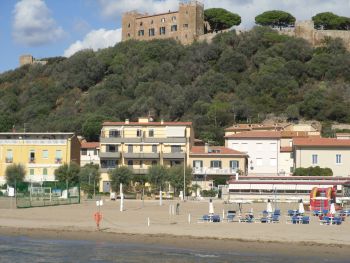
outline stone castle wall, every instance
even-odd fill
[[[342,30],[319,30],[315,29],[313,21],[309,20],[307,21],[297,21],[295,24],[295,28],[288,28],[277,31],[283,34],[302,38],[306,40],[312,45],[316,47],[322,45],[323,40],[327,37],[334,38],[338,38],[342,39],[347,50],[350,50],[350,31]]]

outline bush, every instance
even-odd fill
[[[333,174],[332,170],[329,168],[322,168],[318,166],[314,167],[302,168],[296,168],[294,171],[293,175],[296,176],[332,176]]]
[[[203,190],[201,193],[202,196],[205,197],[216,197],[216,196],[218,192],[215,190]]]

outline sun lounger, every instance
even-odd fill
[[[275,215],[280,216],[281,214],[281,213],[280,209],[275,209],[274,213],[272,214]]]
[[[310,222],[310,217],[308,216],[303,216],[302,220],[302,224],[309,224]]]
[[[272,218],[271,222],[274,223],[279,223],[279,215],[273,215]]]
[[[236,211],[228,211],[227,214],[226,218],[227,222],[233,222],[234,219],[236,215]]]
[[[254,223],[255,221],[254,215],[252,214],[248,214],[244,217],[242,219],[241,217],[239,221],[241,222],[250,223]]]

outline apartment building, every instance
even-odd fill
[[[198,184],[202,190],[207,190],[211,189],[213,185],[213,181],[218,177],[225,177],[228,181],[230,177],[236,175],[236,173],[240,173],[242,175],[246,175],[248,162],[247,163],[248,154],[241,152],[221,146],[209,146],[206,143],[205,146],[192,146],[189,157],[189,163],[192,167],[193,171],[193,179],[192,184]]]
[[[190,151],[191,146],[194,141],[194,134],[191,122],[154,122],[148,118],[139,118],[137,122],[130,122],[128,119],[123,122],[107,122],[103,123],[100,139],[100,154],[101,176],[100,191],[109,192],[110,178],[109,180],[108,170],[113,169],[119,166],[127,166],[132,169],[133,173],[142,175],[147,174],[148,167],[159,164],[167,166],[180,165],[186,165]]]
[[[0,133],[0,183],[2,184],[6,183],[5,175],[6,167],[11,164],[15,163],[24,165],[26,172],[25,180],[33,182],[51,181],[55,181],[54,172],[58,167],[64,163],[69,163],[74,162],[80,165],[80,143],[74,133],[20,133],[13,132],[9,133]]]
[[[100,147],[100,143],[98,142],[83,142],[81,143],[80,158],[80,164],[82,167],[86,165],[87,164],[95,164],[100,165],[99,151]]]
[[[227,135],[225,137],[225,145],[227,148],[236,150],[248,154],[248,175],[259,176],[274,176],[278,174],[280,170],[278,162],[280,151],[280,144],[281,132],[277,131],[248,131],[235,134]]]
[[[325,138],[315,137],[308,138],[297,138],[293,140],[294,163],[294,167],[297,168],[301,167],[306,168],[313,166],[319,166],[323,168],[329,167],[333,172],[333,176],[340,177],[350,176],[350,140],[348,139]]]
[[[204,34],[204,8],[203,4],[197,1],[180,1],[178,11],[170,11],[166,13],[162,13],[150,15],[146,13],[139,13],[135,11],[124,13],[122,17],[122,41],[131,39],[144,40],[162,39],[171,38],[179,41],[183,44],[190,44],[200,36]]]

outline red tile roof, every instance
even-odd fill
[[[120,125],[125,126],[185,126],[192,126],[192,122],[162,122],[164,123],[158,122],[131,122],[127,123],[123,122],[105,122],[104,121],[103,126],[116,126]]]
[[[292,147],[280,147],[280,152],[292,152],[293,151]]]
[[[81,144],[81,148],[93,149],[98,148],[100,147],[100,143],[98,142],[82,142]]]
[[[308,132],[304,131],[281,131],[281,137],[284,138],[303,137],[308,137]]]
[[[297,138],[293,139],[293,142],[294,146],[305,146],[324,147],[350,147],[350,140],[348,139],[344,139],[326,138],[311,137],[309,138]]]
[[[223,146],[211,146],[207,147],[211,150],[214,150],[214,152],[205,152],[205,146],[194,146],[191,148],[190,155],[239,155],[246,156],[247,154],[242,152],[227,148]],[[220,151],[221,152],[216,152],[216,151]]]
[[[281,136],[281,132],[277,131],[246,131],[248,132],[243,132],[231,135],[228,135],[224,137],[227,138],[263,138],[261,139],[268,138],[280,138]]]

